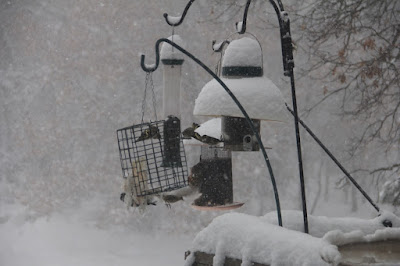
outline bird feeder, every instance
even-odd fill
[[[280,90],[267,78],[263,76],[264,72],[261,47],[257,40],[247,37],[232,41],[227,47],[222,62],[222,75],[221,79],[229,88],[241,103],[249,115],[257,131],[260,132],[261,120],[268,121],[286,121],[287,118],[284,101]],[[221,117],[222,140],[225,148],[234,151],[258,151],[259,147],[254,133],[248,124],[240,110],[231,98],[216,80],[212,80],[204,86],[195,102],[194,115],[212,117]]]
[[[185,152],[181,138],[166,139],[171,133],[167,131],[170,123],[175,122],[174,117],[171,122],[169,120],[138,124],[117,130],[118,143],[120,154],[120,158],[123,176],[129,186],[129,191],[125,192],[131,193],[131,197],[140,202],[142,197],[149,195],[175,190],[184,187],[188,185],[187,180],[188,175]],[[173,153],[171,156],[171,150],[165,149],[169,145],[173,145]],[[176,148],[179,152],[178,157],[176,155]]]
[[[117,130],[118,141],[122,171],[126,182],[125,195],[127,192],[137,206],[145,203],[146,196],[175,190],[184,187],[188,185],[187,179],[188,175],[186,158],[183,144],[181,136],[180,117],[180,87],[181,67],[184,61],[181,55],[173,50],[172,46],[165,44],[161,51],[161,60],[164,66],[163,110],[163,116],[167,119],[158,121],[138,124]],[[182,42],[179,36],[170,36],[173,41]],[[152,86],[152,80],[146,80],[146,87],[151,84],[154,97],[154,86]]]
[[[214,79],[204,86],[195,102],[194,115],[214,118],[203,124],[216,124],[214,122],[219,121],[220,138],[224,147],[218,147],[214,145],[206,146],[202,145],[200,166],[206,170],[201,172],[203,180],[200,189],[202,196],[193,202],[196,209],[215,209],[233,205],[238,207],[244,204],[233,202],[232,181],[232,170],[231,151],[256,151],[260,148],[254,132],[235,103],[218,82]],[[279,89],[268,79],[262,76],[264,75],[261,46],[256,40],[246,37],[230,42],[222,59],[222,80],[242,104],[247,111],[258,134],[260,134],[261,120],[272,121],[286,121],[284,100]],[[209,135],[219,135],[215,133],[203,131],[202,134]],[[203,125],[194,131],[199,133]],[[217,130],[217,125],[213,125],[213,131]],[[198,169],[191,169],[197,175]],[[193,180],[189,176],[189,183]],[[224,151],[224,156],[220,153]]]
[[[166,167],[173,166],[182,166],[180,152],[180,136],[181,132],[180,119],[180,109],[181,89],[180,85],[181,79],[181,68],[184,61],[181,53],[180,53],[170,45],[165,43],[161,48],[160,55],[163,66],[163,80],[164,84],[163,89],[163,113],[164,117],[168,117],[164,125],[165,126],[164,135],[164,148],[165,152],[162,166]],[[183,42],[179,35],[173,35],[167,39],[169,39],[181,45]]]

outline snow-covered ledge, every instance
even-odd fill
[[[251,265],[253,262],[265,265],[295,265],[316,265],[336,265],[340,260],[340,254],[336,246],[329,243],[326,240],[292,230],[286,229],[266,222],[261,218],[245,214],[234,213],[230,213],[215,218],[210,225],[197,234],[193,242],[190,256],[187,258],[185,266],[191,266],[195,259],[195,252],[202,252],[210,254],[215,254],[213,261],[213,266],[218,266],[223,265],[226,257],[242,260],[242,265]]]
[[[285,229],[276,225],[276,213],[270,213],[262,217],[257,217],[244,214],[234,213],[226,214],[214,219],[210,225],[197,234],[193,242],[190,255],[187,259],[185,266],[189,266],[193,264],[199,251],[213,256],[213,266],[223,265],[226,258],[241,260],[241,265],[252,265],[252,263],[259,263],[256,265],[337,265],[341,263],[346,266],[355,263],[365,263],[361,265],[377,265],[373,263],[400,263],[400,219],[392,213],[384,212],[378,217],[369,220],[354,218],[336,218],[309,216],[310,235],[297,231],[303,229],[302,213],[298,211],[283,211],[282,213]],[[387,227],[389,222],[392,227]]]

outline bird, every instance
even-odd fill
[[[160,139],[161,137],[158,127],[154,125],[150,125],[149,128],[146,129],[142,131],[141,135],[139,137],[135,142],[142,141],[150,139]]]
[[[216,138],[205,135],[201,136],[197,133],[195,133],[195,138],[200,141],[206,144],[211,145],[215,145],[221,142],[222,141]]]
[[[195,130],[200,127],[200,125],[196,123],[192,123],[192,126],[187,128],[182,132],[183,138],[187,139],[191,139],[193,136],[194,138]]]
[[[179,201],[184,199],[182,198],[184,197],[175,195],[169,194],[163,194],[161,197],[161,198],[165,203],[168,208],[171,208],[171,204],[174,203],[178,202]]]
[[[183,137],[186,139],[194,138],[195,139],[206,144],[211,145],[215,145],[221,142],[219,139],[205,135],[200,135],[199,133],[195,132],[196,129],[200,127],[200,125],[196,123],[193,123],[191,127],[185,129],[182,133]]]

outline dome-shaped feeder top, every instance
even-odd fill
[[[226,77],[239,76],[250,77],[263,76],[263,67],[262,52],[261,47],[257,40],[248,37],[244,37],[233,41],[227,47],[223,57],[222,64],[222,76]]]
[[[288,120],[288,116],[283,97],[281,92],[277,86],[269,79],[265,77],[254,77],[252,78],[221,78],[243,106],[250,118],[255,119],[274,121],[282,121],[284,122]],[[199,116],[222,117],[220,116],[244,117],[241,111],[221,85],[214,79],[204,86],[196,100],[193,114]]]
[[[163,64],[170,65],[181,65],[184,61],[184,54],[181,52],[176,48],[169,44],[164,42],[161,47],[160,52],[160,58]],[[179,35],[173,35],[167,38],[182,47],[186,46],[185,45],[182,39]]]

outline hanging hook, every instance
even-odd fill
[[[218,52],[219,53],[223,51],[225,45],[227,45],[231,42],[228,40],[224,40],[224,41],[220,43],[216,43],[216,40],[213,40],[212,43],[212,48],[214,52]]]
[[[166,13],[163,14],[164,17],[168,25],[173,26],[179,26],[183,21],[188,11],[188,10],[192,4],[195,0],[190,0],[188,4],[186,6],[181,16],[175,17],[170,16]]]
[[[251,1],[252,0],[247,0],[246,6],[244,12],[243,19],[240,24],[240,22],[236,22],[236,28],[238,33],[240,34],[244,34],[246,31],[247,20],[247,16],[249,8]]]

